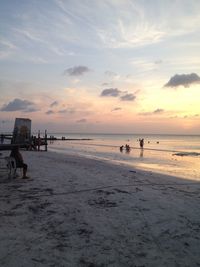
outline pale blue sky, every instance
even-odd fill
[[[0,105],[1,130],[8,130],[12,129],[15,117],[28,117],[32,119],[34,129],[46,128],[50,131],[89,132],[142,132],[199,133],[200,127],[198,122],[200,114],[197,101],[200,95],[199,77],[200,73],[200,0],[87,0],[42,0],[28,1],[0,0],[0,88],[1,92]],[[173,76],[177,80],[172,85],[164,87]],[[110,95],[101,95],[104,89],[109,89]],[[111,89],[117,89],[118,95],[113,97]],[[55,100],[57,105],[50,106]],[[198,76],[190,76],[192,72]]]

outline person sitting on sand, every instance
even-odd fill
[[[28,167],[28,165],[24,163],[23,158],[20,152],[19,151],[19,146],[15,146],[14,148],[13,146],[11,153],[10,152],[10,157],[13,157],[15,159],[16,163],[16,167],[19,168],[23,168],[23,177],[21,178],[25,179],[30,178],[26,176],[27,171]]]

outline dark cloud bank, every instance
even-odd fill
[[[105,89],[101,92],[101,96],[110,96],[115,97],[120,96],[118,95],[122,92],[116,88],[108,88],[110,89]]]
[[[86,66],[74,66],[74,67],[66,69],[64,72],[64,75],[75,76],[80,76],[90,71],[90,69]]]
[[[120,97],[120,100],[123,101],[134,101],[136,97],[135,95],[131,93],[126,93],[125,95],[124,92],[125,94],[125,92],[118,90],[120,89],[114,88],[107,88],[109,89],[105,89],[101,92],[100,96],[103,97]],[[123,96],[122,94],[123,94],[124,94]]]
[[[6,112],[20,111],[27,112],[33,112],[38,110],[33,102],[26,100],[22,100],[17,98],[15,99],[14,100],[9,102],[9,103],[4,105],[0,110]]]
[[[122,96],[119,98],[123,101],[134,101],[136,97],[135,95],[131,94],[126,94]]]
[[[189,87],[191,84],[198,83],[200,82],[200,78],[196,73],[193,73],[189,74],[177,74],[170,78],[170,80],[163,86],[168,87],[176,87],[180,86]]]

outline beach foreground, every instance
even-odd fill
[[[97,160],[49,152],[22,152],[25,160],[29,166],[28,175],[32,178],[25,180],[19,178],[11,180],[7,178],[5,174],[0,174],[0,266],[13,267],[18,266],[22,267],[29,266],[86,266],[90,267],[119,266],[200,266],[200,182],[146,172],[129,167],[116,165]]]

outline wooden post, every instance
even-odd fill
[[[38,151],[40,151],[41,140],[40,137],[40,129],[38,132]]]
[[[47,130],[45,130],[45,151],[47,151],[47,144],[48,146],[47,141]]]

